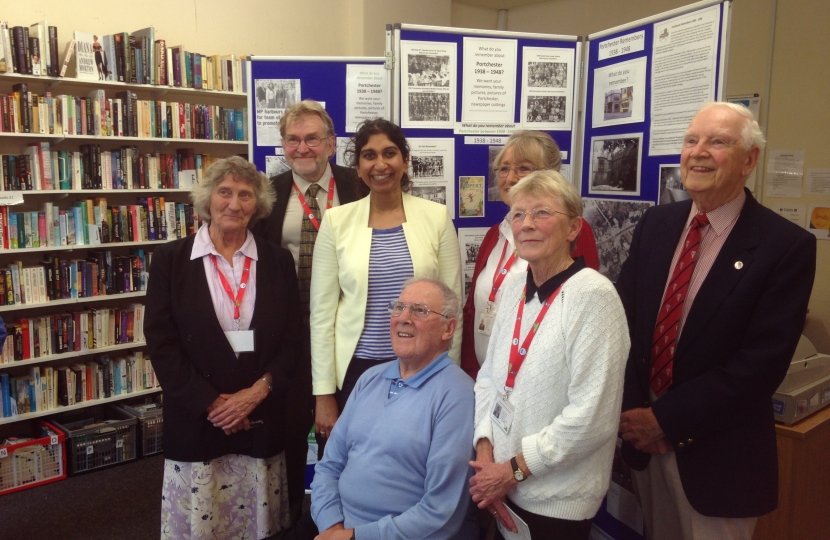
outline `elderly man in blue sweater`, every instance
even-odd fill
[[[408,282],[398,300],[390,303],[390,326],[392,346],[399,359],[370,368],[360,378],[328,440],[323,460],[317,464],[312,488],[311,523],[307,514],[285,538],[330,540],[477,539],[477,527],[467,491],[471,470],[474,405],[473,381],[449,357],[447,352],[458,325],[460,302],[454,292],[442,282],[428,279],[413,279]]]

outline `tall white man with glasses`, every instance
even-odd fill
[[[254,232],[288,249],[294,258],[297,269],[301,308],[306,336],[302,359],[287,399],[287,416],[286,459],[292,520],[296,520],[301,513],[304,494],[305,469],[307,457],[307,437],[313,423],[313,401],[311,384],[309,319],[309,293],[313,251],[317,231],[327,208],[355,201],[361,197],[363,186],[353,169],[339,166],[329,162],[335,151],[335,134],[333,122],[320,103],[305,99],[286,108],[280,122],[280,130],[286,161],[291,169],[271,178],[277,197],[271,215],[255,224]]]
[[[440,280],[414,278],[407,281],[397,301],[389,303],[391,342],[398,359],[369,368],[357,382],[329,438],[323,459],[317,464],[312,489],[311,513],[304,515],[294,529],[276,537],[285,540],[321,540],[378,539],[389,540],[448,539],[473,540],[478,538],[477,522],[467,490],[471,471],[474,404],[473,382],[449,357],[448,350],[457,327],[460,305],[457,295]]]

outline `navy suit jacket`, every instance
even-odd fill
[[[268,217],[258,221],[252,229],[254,233],[260,235],[273,242],[281,245],[283,225],[288,202],[291,196],[293,182],[293,172],[289,170],[271,178],[272,183],[275,189],[277,198],[271,213]],[[336,191],[341,205],[356,201],[368,193],[368,189],[363,182],[359,179],[355,170],[350,168],[339,166],[332,163],[331,167],[335,180]],[[328,186],[326,178],[323,185]]]
[[[145,334],[151,360],[164,392],[165,456],[170,459],[189,462],[210,460],[231,453],[239,453],[258,458],[270,458],[283,451],[285,443],[285,393],[298,361],[301,331],[298,294],[293,259],[287,250],[255,236],[258,255],[256,293],[251,327],[255,332],[255,352],[241,353],[237,359],[216,317],[202,259],[190,260],[195,234],[157,247],[153,254],[146,299]],[[252,385],[266,372],[271,373],[273,390],[249,415],[249,420],[264,420],[261,427],[228,435],[208,422],[206,410],[221,393],[231,394]]]
[[[691,209],[692,200],[650,208],[637,225],[629,254],[616,285],[627,313],[631,335],[631,349],[626,370],[623,410],[651,406],[658,422],[674,448],[683,489],[692,507],[703,515],[718,517],[753,517],[776,509],[778,488],[776,439],[771,397],[785,375],[802,331],[815,274],[816,237],[759,204],[747,190],[747,199],[739,217],[696,296],[681,333],[674,359],[673,386],[652,405],[649,401],[649,351],[671,261]],[[650,456],[623,442],[623,460],[639,471],[647,466]]]

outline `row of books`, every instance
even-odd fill
[[[58,52],[58,38],[57,27],[51,26],[45,20],[28,26],[17,26],[9,27],[8,23],[0,20],[0,72],[10,72],[40,76],[50,76],[54,77],[63,76],[65,69]],[[66,57],[66,64],[70,60]]]
[[[164,39],[156,39],[154,26],[131,32],[121,32],[107,35],[75,31],[66,46],[63,55],[59,55],[57,26],[49,26],[45,20],[28,26],[9,26],[8,22],[0,21],[0,72],[11,72],[23,74],[59,77],[65,76],[73,54],[76,78],[84,80],[104,80],[138,84],[144,84],[246,93],[247,89],[247,57],[234,55],[205,55],[185,50],[182,45],[168,47]]]
[[[53,97],[50,91],[41,96],[30,91],[27,83],[14,84],[10,94],[0,96],[0,132],[15,133],[34,133],[54,135],[75,135],[177,139],[181,138],[190,139],[241,141],[247,140],[247,108],[230,109],[215,105],[153,100],[139,100],[136,93],[131,91],[116,92],[108,98],[104,89],[95,89],[87,96],[60,95]]]
[[[83,352],[123,344],[144,342],[143,324],[144,316],[144,304],[134,303],[125,308],[102,307],[68,313],[57,313],[16,319],[13,323],[7,325],[8,336],[0,354],[0,364],[11,364],[20,361],[73,352]]]
[[[94,400],[133,393],[159,387],[149,358],[139,351],[127,356],[119,357],[101,356],[89,362],[56,367],[32,367],[27,374],[20,376],[11,376],[6,373],[0,373],[0,415],[7,418],[27,413],[47,411]]]
[[[191,148],[177,149],[174,154],[158,153],[140,153],[138,147],[126,146],[111,150],[104,150],[97,144],[80,145],[78,151],[52,150],[49,141],[29,144],[22,155],[0,155],[0,191],[78,190],[89,189],[191,189],[203,175],[205,170],[218,159],[208,154],[198,154]]]
[[[72,208],[62,209],[50,202],[44,203],[40,211],[22,212],[12,212],[13,207],[0,206],[0,251],[19,249],[152,241],[178,239],[194,234],[202,224],[202,218],[195,213],[192,204],[165,202],[163,197],[138,198],[136,205],[107,206],[105,197],[72,202]]]
[[[145,254],[144,249],[131,249],[129,255],[118,255],[108,251],[89,251],[84,259],[62,259],[52,256],[41,262],[31,266],[24,266],[22,262],[14,261],[8,267],[0,269],[0,305],[30,305],[65,299],[86,298],[142,291],[146,290],[148,265],[152,257]]]

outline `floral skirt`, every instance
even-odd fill
[[[166,459],[163,482],[161,524],[161,540],[230,539],[260,540],[290,526],[285,456],[281,453],[273,458],[259,459],[242,455],[227,455],[208,462],[179,462]]]

